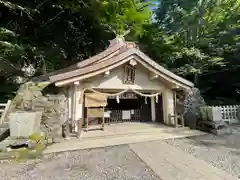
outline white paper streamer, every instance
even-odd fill
[[[116,97],[117,103],[121,103],[120,102],[119,96]]]

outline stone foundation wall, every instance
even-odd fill
[[[67,104],[67,99],[65,95],[64,94],[61,94],[57,95],[48,95],[45,97],[48,101],[48,106],[45,107],[44,110],[42,118],[41,129],[47,136],[47,137],[56,138],[62,137],[63,129],[62,130],[63,127],[67,122],[68,117],[67,110],[68,109]]]

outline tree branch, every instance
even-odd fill
[[[62,11],[60,12],[52,18],[42,25],[40,26],[43,27],[45,26],[55,19],[61,14],[65,11],[64,10],[60,10]]]

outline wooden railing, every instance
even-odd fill
[[[11,100],[8,100],[7,103],[0,103],[0,123],[1,125],[4,121],[6,117],[8,109],[9,109],[11,102]]]

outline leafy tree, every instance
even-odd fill
[[[238,35],[231,33],[239,26],[236,20],[239,15],[239,4],[232,0],[211,1],[207,0],[195,0],[190,2],[181,0],[173,0],[169,1],[159,1],[159,6],[156,12],[156,22],[153,28],[145,34],[146,36],[142,43],[144,44],[146,39],[152,39],[148,41],[153,41],[155,45],[158,44],[159,48],[163,48],[165,59],[160,61],[176,72],[184,75],[195,74],[195,83],[197,84],[198,75],[203,74],[212,70],[219,66],[222,66],[228,63],[225,58],[228,51],[232,51],[231,53],[236,50],[236,40],[238,39]],[[152,51],[155,47],[152,46],[148,47],[148,51]],[[163,41],[163,39],[170,39],[170,41]],[[168,51],[164,50],[167,46]],[[162,53],[161,49],[158,53]],[[234,28],[230,29],[229,26]],[[230,11],[231,9],[231,13],[227,13]],[[155,53],[154,56],[158,56]]]
[[[8,1],[0,0],[0,25],[1,29],[0,34],[0,58],[1,75],[10,82],[16,82],[20,83],[34,76],[58,69],[66,67],[91,56],[103,50],[108,44],[108,40],[112,39],[119,34],[127,34],[127,38],[134,39],[139,35],[143,33],[143,25],[149,23],[151,14],[147,7],[149,3],[139,0],[122,0],[118,1],[90,0],[61,0],[55,1],[51,0],[19,1],[10,0]]]
[[[145,27],[146,31],[140,40],[142,47],[152,58],[157,60],[161,64],[167,67],[177,73],[193,79],[196,85],[202,89],[206,95],[209,91],[208,99],[212,99],[216,94],[216,90],[220,91],[216,83],[223,83],[219,80],[226,77],[226,72],[237,75],[237,71],[239,71],[239,54],[240,50],[239,45],[239,37],[240,33],[239,24],[240,6],[239,1],[231,0],[195,0],[191,1],[175,0],[171,0],[169,1],[158,1],[158,7],[155,13],[155,20],[152,24]],[[234,90],[230,92],[234,93],[238,83],[236,78],[229,84],[227,83],[231,81],[224,81],[226,87],[230,87]],[[227,97],[229,92],[223,89]],[[220,96],[225,95],[222,92]],[[216,78],[217,75],[221,78]],[[233,79],[232,77],[227,77],[228,78]]]

